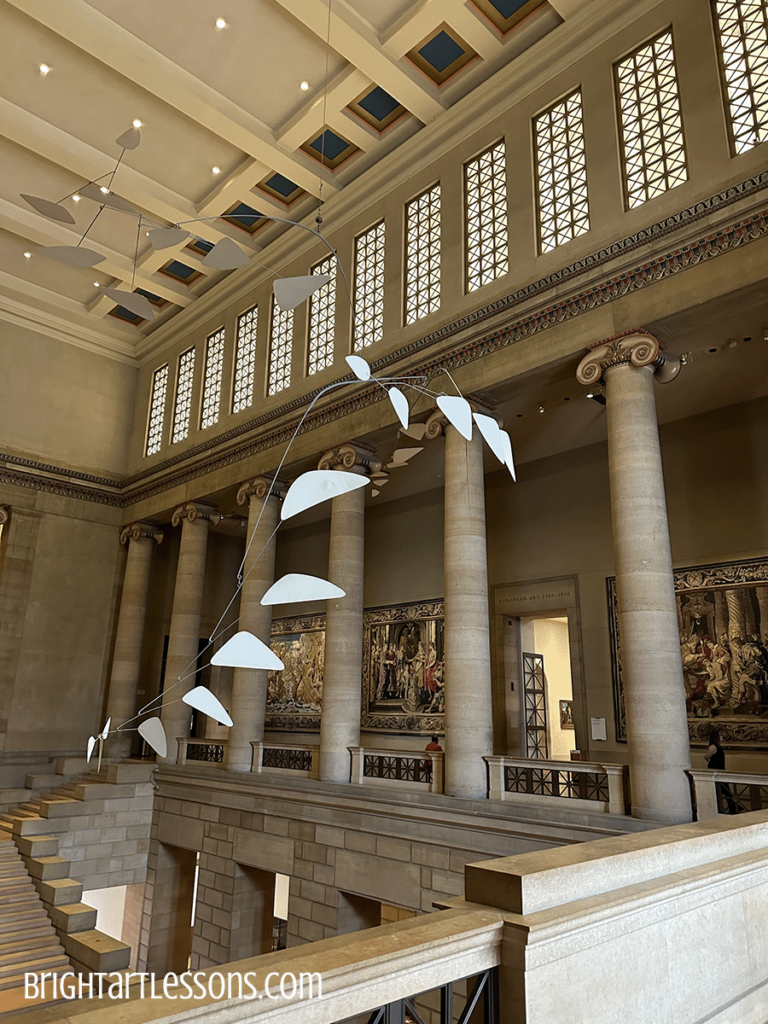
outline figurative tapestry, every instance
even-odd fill
[[[290,730],[319,730],[322,700],[325,636],[325,614],[298,616],[272,621],[271,649],[283,661],[285,668],[281,671],[269,672],[266,712],[266,726],[271,729]]]
[[[364,614],[362,728],[427,734],[443,729],[444,701],[444,609],[442,600],[368,610]]]
[[[723,744],[755,749],[768,746],[768,559],[689,568],[674,572],[683,674],[690,737],[692,742],[706,745],[711,727],[718,726]],[[626,740],[626,725],[616,598],[615,577],[608,582],[617,737]]]

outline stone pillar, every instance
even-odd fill
[[[173,513],[172,525],[183,524],[177,568],[166,665],[161,716],[168,742],[167,763],[176,763],[176,740],[180,737],[188,737],[192,710],[180,700],[195,684],[194,672],[198,651],[202,602],[209,526],[218,523],[221,517],[215,507],[204,503],[190,502],[178,507]],[[189,676],[175,686],[180,676]]]
[[[327,609],[320,742],[320,781],[350,783],[350,748],[360,745],[360,730],[363,626],[364,540],[364,513],[365,487],[333,498],[331,514],[328,579],[345,591],[345,597],[327,601]],[[365,473],[380,466],[370,450],[349,444],[323,454],[317,469]]]
[[[743,605],[741,599],[741,593],[737,590],[726,590],[726,599],[728,611],[728,639],[743,638],[746,636],[746,626]]]
[[[120,544],[128,544],[128,550],[109,686],[107,708],[107,717],[111,717],[113,730],[136,714],[137,706],[137,693],[148,596],[152,552],[155,545],[162,541],[163,533],[152,524],[136,522],[126,526],[120,534]],[[127,756],[130,752],[132,732],[117,733],[113,731],[110,744],[110,756]]]
[[[247,534],[249,547],[243,569],[243,582],[240,594],[239,623],[237,629],[250,632],[269,645],[272,614],[272,608],[260,605],[261,599],[274,581],[274,571],[276,540],[272,535],[278,522],[279,502],[283,492],[278,486],[270,491],[271,481],[263,477],[257,477],[242,484],[237,495],[237,502],[241,505],[248,503],[249,510]],[[250,772],[252,755],[251,741],[263,740],[268,674],[266,670],[236,668],[234,672],[230,713],[233,723],[229,731],[225,765],[227,770],[238,772]]]
[[[445,435],[445,523],[444,546],[445,627],[445,793],[452,796],[484,800],[488,794],[487,769],[483,758],[493,753],[492,699],[485,508],[482,437],[476,427],[471,441],[466,441],[453,426],[447,425],[440,412],[428,420],[425,437],[435,438],[442,431]]]
[[[593,348],[578,366],[577,377],[582,384],[593,385],[604,376],[608,423],[608,452],[619,625],[626,707],[633,816],[672,823],[692,820],[690,792],[685,771],[690,768],[690,750],[666,504],[654,395],[654,371],[665,363],[656,339],[638,332]]]

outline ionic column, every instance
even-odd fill
[[[649,335],[633,334],[595,348],[580,363],[576,376],[582,384],[592,385],[604,377],[608,426],[608,453],[619,623],[626,707],[633,817],[679,823],[691,819],[690,789],[685,772],[690,766],[690,750],[667,514],[654,393],[654,372],[665,363],[657,341]]]
[[[161,716],[168,740],[167,762],[176,763],[176,738],[189,736],[192,710],[180,700],[195,684],[194,672],[198,651],[208,534],[211,523],[217,525],[221,518],[217,508],[204,503],[190,502],[178,507],[173,513],[172,523],[175,527],[182,523],[182,530],[177,569],[167,655]],[[174,686],[181,675],[189,677]]]
[[[445,655],[445,793],[457,797],[483,799],[488,796],[487,769],[482,757],[493,754],[493,734],[485,506],[482,438],[476,427],[471,441],[467,441],[437,413],[428,420],[425,436],[435,438],[441,431],[445,434],[444,631]]]
[[[120,543],[129,545],[115,641],[115,647],[108,690],[107,717],[111,717],[113,730],[123,722],[133,718],[136,712],[137,688],[139,679],[153,547],[162,541],[163,533],[153,524],[137,522],[127,525],[120,534]],[[110,745],[115,756],[127,756],[130,751],[132,733],[113,733]]]
[[[276,539],[273,535],[278,522],[279,505],[284,490],[264,477],[257,477],[243,483],[237,492],[237,502],[241,505],[248,504],[247,552],[243,568],[243,581],[241,589],[238,630],[247,630],[269,645],[273,608],[260,605],[261,599],[274,581]],[[263,740],[268,676],[267,670],[234,668],[232,695],[230,712],[233,724],[229,731],[225,765],[227,771],[250,772],[252,753],[251,741]]]
[[[333,498],[331,514],[328,579],[345,591],[345,597],[327,601],[327,608],[320,742],[320,780],[341,783],[350,783],[350,754],[348,748],[360,745],[363,624],[364,547],[364,513],[365,487]],[[366,474],[370,469],[380,468],[371,451],[349,444],[325,453],[317,468]]]

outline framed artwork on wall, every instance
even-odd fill
[[[376,608],[365,611],[363,622],[362,728],[404,733],[427,734],[442,730],[444,713],[444,606],[441,600]]]
[[[268,729],[304,731],[319,731],[322,700],[325,643],[325,613],[307,616],[294,616],[273,620],[270,647],[284,663],[284,670],[277,672],[269,672],[265,724]]]
[[[575,730],[573,714],[573,700],[567,699],[561,699],[559,702],[560,718],[560,728],[566,730]]]
[[[768,749],[768,558],[685,568],[674,572],[682,667],[691,743],[707,746],[710,728],[718,727],[724,745],[746,749]],[[610,576],[607,581],[617,739],[626,741],[626,720],[615,578]]]

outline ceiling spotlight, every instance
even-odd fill
[[[24,257],[28,259],[32,258],[32,253],[28,251],[25,251],[23,255],[24,255]]]
[[[73,194],[72,199],[75,203],[79,202],[81,198],[78,194]]]
[[[108,195],[109,193],[109,189],[105,186],[101,186],[99,191],[103,194]]]
[[[734,338],[730,338],[727,343],[728,347],[732,349],[736,348],[738,344],[737,340]]]
[[[222,16],[216,19],[215,25],[217,29],[221,30],[227,27],[227,22]]]
[[[93,282],[94,287],[98,288],[101,287],[100,284],[100,282],[96,281]]]
[[[134,119],[132,123],[134,128],[138,128],[137,129],[142,127],[142,121],[138,119]]]
[[[214,175],[218,175],[221,171],[220,167],[216,166],[212,166],[212,172]]]
[[[40,64],[39,67],[39,71],[41,75],[46,76],[50,72],[51,68],[46,64]]]
[[[606,399],[603,393],[599,392],[589,392],[586,397],[595,401],[601,405],[606,405]]]
[[[538,412],[543,414],[545,411],[543,404],[538,407]]]
[[[300,84],[300,89],[305,92],[309,90],[310,86],[308,82],[303,80]]]

